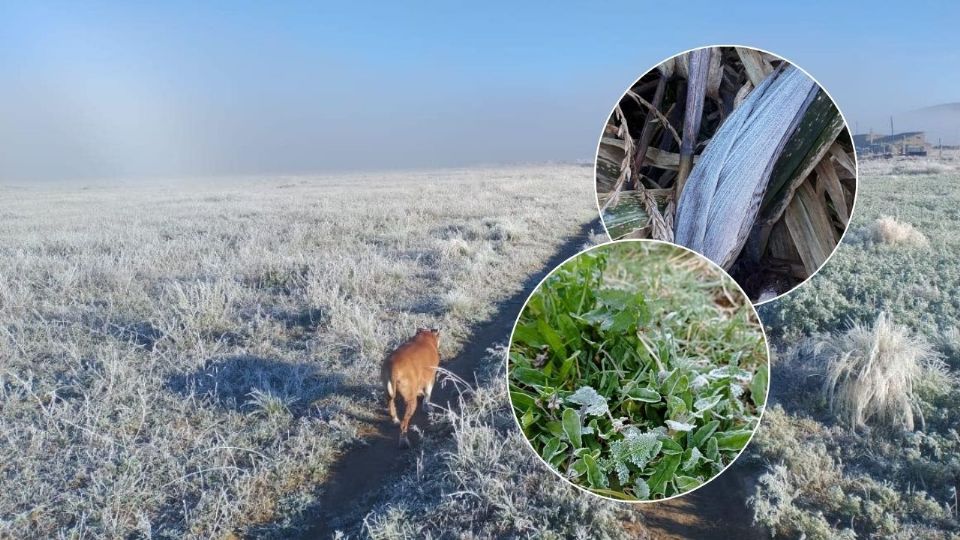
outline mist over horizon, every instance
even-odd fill
[[[887,133],[893,114],[896,131],[923,129],[942,137],[945,144],[960,144],[960,132],[950,135],[959,118],[907,113],[921,107],[960,101],[960,55],[951,23],[960,11],[952,5],[910,14],[878,14],[870,25],[860,25],[862,6],[814,4],[799,7],[741,3],[703,20],[690,19],[681,29],[653,27],[638,41],[610,29],[609,18],[614,11],[628,19],[642,14],[642,7],[623,2],[600,9],[559,5],[549,10],[509,4],[480,6],[423,5],[419,12],[397,6],[278,6],[173,3],[161,6],[94,3],[81,8],[67,2],[0,6],[0,183],[343,172],[593,160],[597,139],[614,103],[631,82],[665,58],[692,47],[729,42],[764,48],[804,68],[832,94],[853,130]],[[830,5],[831,20],[814,20],[812,14]],[[796,31],[796,20],[808,21],[808,35]],[[923,51],[923,63],[904,44]]]

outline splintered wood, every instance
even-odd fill
[[[675,242],[700,252],[727,269],[753,298],[782,294],[814,273],[832,253],[850,220],[856,189],[856,168],[851,137],[838,110],[823,90],[802,71],[774,55],[756,49],[723,47],[698,49],[672,58],[640,78],[625,94],[608,121],[599,148],[596,170],[597,197],[605,224],[612,238],[651,238]]]

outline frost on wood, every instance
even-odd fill
[[[789,66],[767,76],[717,131],[691,172],[678,201],[675,238],[677,242],[703,254],[726,268],[737,258],[746,240],[757,213],[773,168],[789,136],[799,121],[817,90],[817,84],[796,67]]]

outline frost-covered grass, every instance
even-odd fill
[[[599,246],[568,261],[554,271],[531,296],[514,329],[509,369],[510,396],[517,419],[533,448],[553,469],[570,481],[605,496],[630,500],[658,499],[684,493],[715,477],[742,451],[757,425],[767,390],[766,344],[749,300],[733,281],[703,258],[679,247],[651,242],[623,241]]]
[[[310,504],[336,455],[383,415],[376,372],[384,354],[420,326],[442,326],[447,337],[440,353],[448,357],[457,351],[473,324],[492,314],[495,303],[515,292],[526,276],[539,269],[564,238],[595,216],[589,168],[539,167],[117,186],[0,187],[0,436],[0,537],[215,537],[257,525],[261,533]]]
[[[860,175],[861,188],[848,237],[815,280],[780,301],[766,305],[761,312],[769,332],[776,337],[796,338],[802,335],[828,331],[838,333],[846,330],[852,322],[871,325],[881,310],[887,312],[894,320],[926,335],[933,341],[945,331],[957,326],[960,321],[960,303],[954,302],[955,292],[960,292],[960,237],[956,234],[960,227],[960,172],[943,175],[898,176],[890,172],[891,163],[880,160],[881,172]],[[917,232],[927,238],[928,244],[869,242],[869,228],[885,216],[894,216],[898,224],[909,224]]]
[[[870,177],[885,176],[909,176],[913,175],[928,176],[947,175],[960,171],[960,151],[954,150],[944,150],[942,154],[933,148],[927,157],[905,157],[899,156],[889,159],[860,159],[858,163],[859,172]]]
[[[795,292],[759,309],[778,354],[772,368],[771,405],[747,453],[765,469],[751,501],[757,522],[769,527],[781,537],[836,538],[959,538],[960,525],[957,506],[960,445],[960,388],[953,382],[957,375],[960,278],[960,238],[955,234],[960,227],[960,172],[930,174],[910,165],[918,173],[906,175],[896,166],[913,160],[862,161],[852,241],[845,241],[820,273]],[[869,228],[884,216],[896,216],[898,224],[909,224],[930,241],[927,245],[910,242],[890,243],[869,241]],[[835,388],[832,411],[829,392],[821,392]],[[819,350],[814,344],[825,341],[830,345]]]

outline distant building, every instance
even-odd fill
[[[912,156],[926,156],[929,146],[926,141],[924,132],[906,132],[884,136],[871,133],[854,135],[854,142],[859,155],[870,155],[891,157],[895,155]]]

